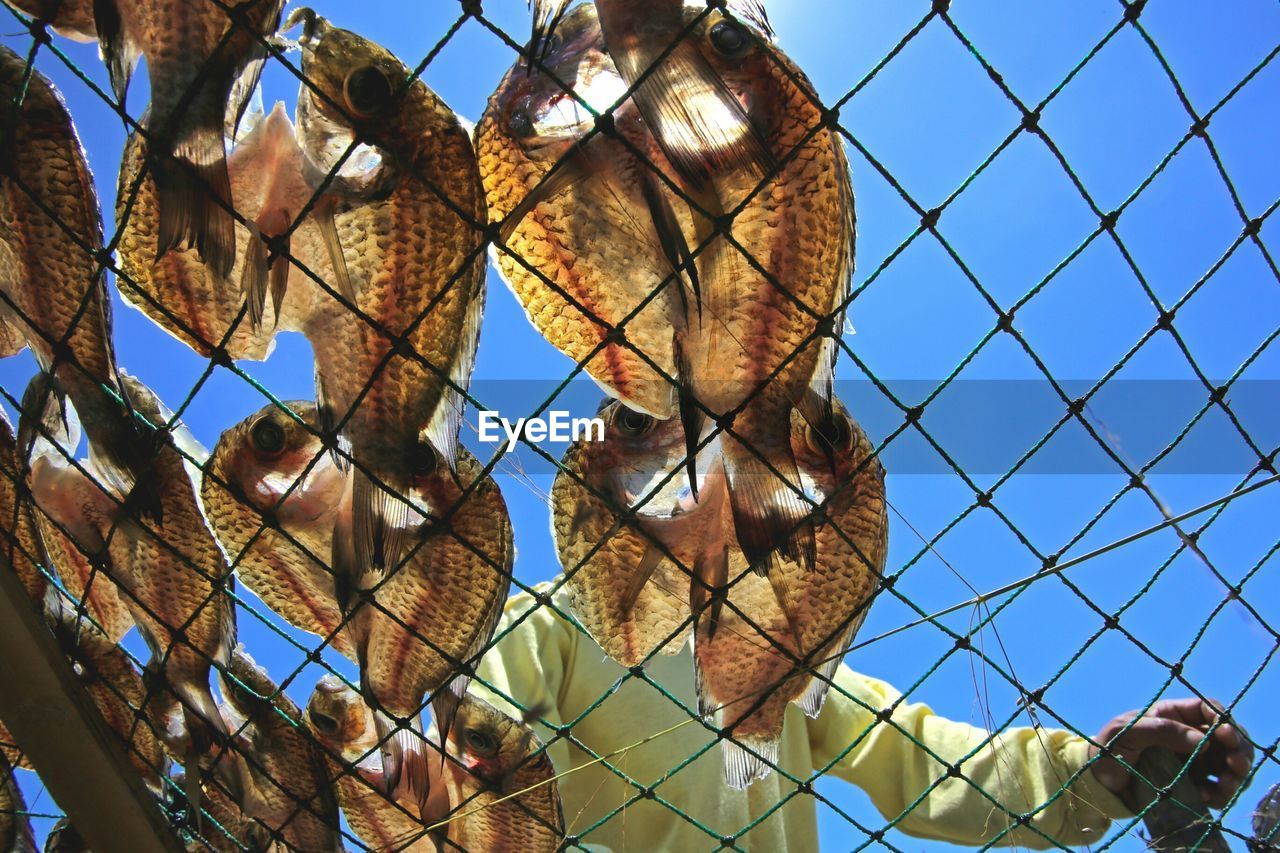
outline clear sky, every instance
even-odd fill
[[[1280,344],[1263,345],[1280,331],[1280,282],[1274,261],[1280,230],[1269,213],[1280,197],[1280,58],[1280,7],[1272,0],[1150,0],[1134,28],[1117,0],[959,0],[947,21],[933,16],[882,68],[880,62],[931,13],[920,0],[774,0],[769,6],[782,46],[807,72],[828,104],[855,92],[843,108],[858,207],[858,293],[850,313],[838,374],[854,413],[878,442],[898,431],[903,414],[866,379],[883,379],[907,406],[923,402],[944,379],[958,374],[926,410],[921,426],[967,470],[971,484],[953,472],[917,430],[909,429],[884,449],[892,517],[889,571],[903,573],[896,596],[881,596],[860,633],[864,641],[919,617],[959,602],[1039,570],[1044,555],[1078,556],[1162,520],[1153,499],[1138,492],[1078,422],[1066,425],[1016,477],[1001,476],[1066,413],[1045,372],[1079,392],[1115,373],[1086,416],[1113,450],[1135,467],[1144,465],[1188,425],[1215,387],[1249,364],[1227,397],[1240,429],[1216,406],[1195,423],[1181,449],[1154,466],[1148,485],[1177,514],[1232,492],[1259,461],[1240,430],[1265,454],[1280,446]],[[1052,577],[1032,585],[973,643],[1032,689],[1070,665],[1045,693],[1039,719],[1093,733],[1115,713],[1151,702],[1169,675],[1151,656],[1184,661],[1183,678],[1201,692],[1232,704],[1258,744],[1276,743],[1280,671],[1272,660],[1280,614],[1280,573],[1276,558],[1280,486],[1268,486],[1229,505],[1198,539],[1208,565],[1165,530],[1067,570],[1072,586]],[[927,623],[853,651],[849,665],[893,683],[944,715],[980,724],[1016,713],[1019,692],[974,653],[954,653],[946,633]],[[573,366],[535,334],[501,280],[492,273],[476,374],[476,397],[512,417],[527,413]],[[413,67],[443,35],[460,11],[457,2],[316,1],[318,12],[385,45]],[[427,83],[473,122],[514,55],[477,21],[468,21],[424,72]],[[174,407],[192,392],[207,365],[116,298],[116,336],[121,363]],[[558,572],[548,528],[549,469],[526,452],[529,479],[516,478],[510,458],[500,480],[517,533],[517,578],[531,584]],[[86,144],[103,205],[110,212],[124,133],[120,119],[46,48],[36,63],[63,90]],[[235,374],[217,368],[183,415],[205,446],[265,401]],[[306,340],[285,334],[269,362],[243,366],[281,399],[312,397],[312,366]],[[278,678],[302,661],[253,616],[241,614],[241,640]],[[820,789],[866,827],[884,824],[859,790],[824,781]],[[522,43],[530,25],[523,0],[489,0],[485,13]],[[1028,108],[1051,96],[1037,123],[1050,140],[1017,129],[1023,119],[961,35]],[[828,849],[858,847],[866,838],[834,813],[823,812],[820,825]],[[1119,621],[1151,654],[1117,630],[1106,631],[1074,660],[1103,621],[1080,597],[1114,612],[1150,584]],[[107,79],[93,47],[57,40],[57,46],[102,89]],[[1271,761],[1227,822],[1245,832],[1253,804],[1280,775]],[[0,363],[0,386],[19,397],[34,367],[26,354]],[[297,86],[284,70],[272,67],[264,78],[265,100],[294,102]],[[0,9],[2,42],[26,53],[31,39]],[[1183,97],[1199,116],[1215,109],[1205,137],[1184,140],[1193,122]],[[145,74],[138,74],[127,107],[136,117],[146,104]],[[931,235],[902,192],[923,210],[946,206]],[[586,385],[564,407],[590,411],[599,395]],[[995,331],[998,318],[988,299],[1014,314],[1015,335]],[[966,608],[940,621],[965,633],[977,614]],[[939,847],[890,832],[885,840],[906,851]],[[1227,603],[1220,576],[1238,585],[1251,607]],[[1124,205],[1113,235],[1098,232],[1100,215]],[[308,670],[288,691],[304,703],[315,680]],[[1178,305],[1172,329],[1152,331],[1161,310]],[[976,507],[976,492],[999,483],[989,507]],[[32,807],[54,809],[27,778]],[[1242,238],[1246,221],[1261,217],[1259,238]],[[1121,850],[1143,849],[1133,833],[1117,842]],[[1120,498],[1081,538],[1077,536],[1117,494]]]

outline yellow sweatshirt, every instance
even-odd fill
[[[815,796],[775,772],[740,792],[724,783],[720,748],[713,733],[695,720],[604,763],[591,763],[594,755],[607,755],[691,718],[648,681],[661,685],[689,708],[696,708],[690,650],[655,658],[645,670],[646,681],[632,677],[613,690],[625,672],[579,629],[525,593],[509,600],[499,631],[515,626],[479,664],[480,677],[554,726],[570,726],[558,738],[549,726],[537,726],[558,773],[568,835],[589,849],[621,851],[714,850],[727,840],[748,851],[812,851],[818,848]],[[975,846],[987,843],[1014,822],[992,800],[1018,815],[1041,808],[1086,762],[1089,748],[1083,739],[1061,730],[1014,728],[983,747],[987,731],[938,717],[925,704],[898,704],[900,694],[887,684],[841,667],[834,681],[872,710],[831,689],[820,716],[810,720],[793,705],[788,710],[778,764],[802,783],[834,760],[828,773],[863,788],[886,820],[910,835]],[[1065,846],[1098,843],[1112,819],[1132,814],[1086,768],[1064,794],[1034,815],[1031,825]],[[999,842],[1043,849],[1052,844],[1030,826],[1017,826]],[[866,835],[849,826],[849,847],[866,842]],[[551,599],[562,612],[572,612],[562,590]],[[510,704],[477,686],[475,690],[510,711]],[[959,763],[960,777],[946,778],[945,763]],[[876,720],[876,710],[894,707],[888,722]],[[929,748],[937,758],[914,744],[904,731]],[[879,824],[866,827],[868,834],[885,828]]]

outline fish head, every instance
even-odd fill
[[[543,746],[528,725],[505,714],[485,701],[468,694],[457,705],[446,741],[446,749],[470,775],[492,790],[504,791],[513,775],[535,762],[546,761],[545,753],[537,755]]]
[[[372,198],[385,194],[394,183],[397,172],[391,165],[392,158],[378,142],[416,138],[399,120],[402,111],[398,109],[410,80],[409,70],[386,49],[348,30],[338,28],[306,7],[295,8],[284,25],[286,30],[301,24],[303,31],[298,43],[302,53],[303,82],[296,111],[298,140],[316,174],[308,176],[314,185],[329,172],[335,175],[335,191],[361,198]]]
[[[829,407],[825,404],[794,408],[791,418],[791,444],[801,477],[801,484],[807,497],[820,504],[842,484],[847,483],[870,464],[879,475],[883,473],[878,459],[868,459],[871,449],[868,440],[845,406],[838,399],[832,398]]]
[[[683,467],[685,458],[684,435],[678,418],[662,420],[628,407],[619,401],[610,401],[602,407],[599,416],[606,424],[604,441],[587,445],[585,467],[589,481],[619,509],[634,509],[642,516],[667,517],[689,511],[693,504],[693,496]]]
[[[358,749],[362,743],[372,747],[377,741],[372,712],[358,692],[333,675],[327,675],[318,682],[306,708],[306,717],[310,726],[320,740],[335,751]]]
[[[554,162],[595,125],[595,114],[603,114],[620,101],[627,88],[608,57],[593,4],[587,3],[578,6],[562,19],[552,33],[526,49],[525,56],[511,68],[490,100],[487,116],[511,144],[518,147],[531,157]]]
[[[317,430],[318,418],[316,407],[310,402],[289,402],[287,411],[274,404],[267,406],[224,433],[215,449],[211,468],[224,478],[233,494],[259,511],[273,513],[282,521],[313,522],[333,511],[339,502],[345,485],[345,477],[326,450]]]

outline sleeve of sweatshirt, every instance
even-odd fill
[[[517,717],[528,711],[536,712],[538,720],[555,727],[562,724],[561,707],[567,671],[574,654],[575,632],[565,629],[566,623],[546,607],[539,607],[531,595],[523,593],[509,599],[496,631],[501,637],[492,653],[484,655],[478,667],[479,682],[472,689],[499,708]],[[535,725],[538,736],[549,745],[547,751],[555,767],[562,770],[571,766],[568,747],[563,739],[552,739],[555,732],[546,725]],[[516,708],[509,698],[518,698],[522,707]]]
[[[841,666],[834,681],[854,699],[832,689],[818,718],[808,723],[815,770],[830,766],[829,773],[865,790],[880,813],[905,834],[971,846],[993,843],[1041,849],[1099,843],[1113,819],[1132,816],[1116,796],[1100,784],[1087,766],[1089,749],[1087,741],[1066,731],[1041,728],[1010,728],[992,737],[986,730],[937,716],[927,705],[908,703],[889,685]]]

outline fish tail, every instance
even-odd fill
[[[726,784],[737,790],[745,789],[753,782],[766,777],[778,763],[779,741],[752,737],[735,740],[727,738],[721,741]]]
[[[133,71],[140,57],[140,52],[124,30],[122,19],[115,0],[93,0],[94,19],[101,53],[106,65],[112,90],[118,102],[123,105]]]
[[[223,282],[230,276],[236,253],[234,220],[230,212],[232,197],[225,152],[224,125],[226,103],[206,82],[181,117],[184,127],[172,145],[172,158],[159,157],[155,162],[154,175],[161,215],[157,251],[157,259],[176,247],[196,248],[211,274]],[[170,128],[160,127],[162,134],[171,132]]]
[[[741,735],[730,729],[721,740],[725,779],[728,785],[737,790],[744,790],[754,781],[765,777],[778,762],[778,740],[751,735]],[[700,715],[722,730],[730,724],[726,706],[721,705],[711,691],[695,658],[694,670],[696,695]]]
[[[778,553],[811,569],[816,563],[816,538],[805,500],[797,491],[801,483],[797,464],[789,442],[789,424],[783,421],[780,436],[744,437],[742,441],[728,435],[720,436],[730,501],[738,543],[752,568],[763,575]],[[752,448],[745,447],[743,441],[751,441]]]
[[[422,735],[412,728],[397,725],[385,712],[376,712],[375,717],[375,726],[383,769],[383,779],[386,794],[390,797],[394,795],[402,780],[406,764],[405,756],[416,748]]]
[[[352,555],[355,565],[347,567],[334,567],[348,572],[349,577],[359,577],[368,571],[380,576],[397,566],[403,555],[408,538],[407,533],[410,506],[401,495],[408,495],[408,484],[400,484],[401,477],[378,477],[385,485],[378,485],[364,470],[353,470],[352,497],[352,535],[354,550]]]
[[[46,442],[60,447],[69,454],[74,454],[80,439],[81,424],[76,411],[67,401],[67,396],[60,382],[49,373],[40,372],[30,381],[23,395],[17,436],[19,460],[28,460],[38,442]]]

